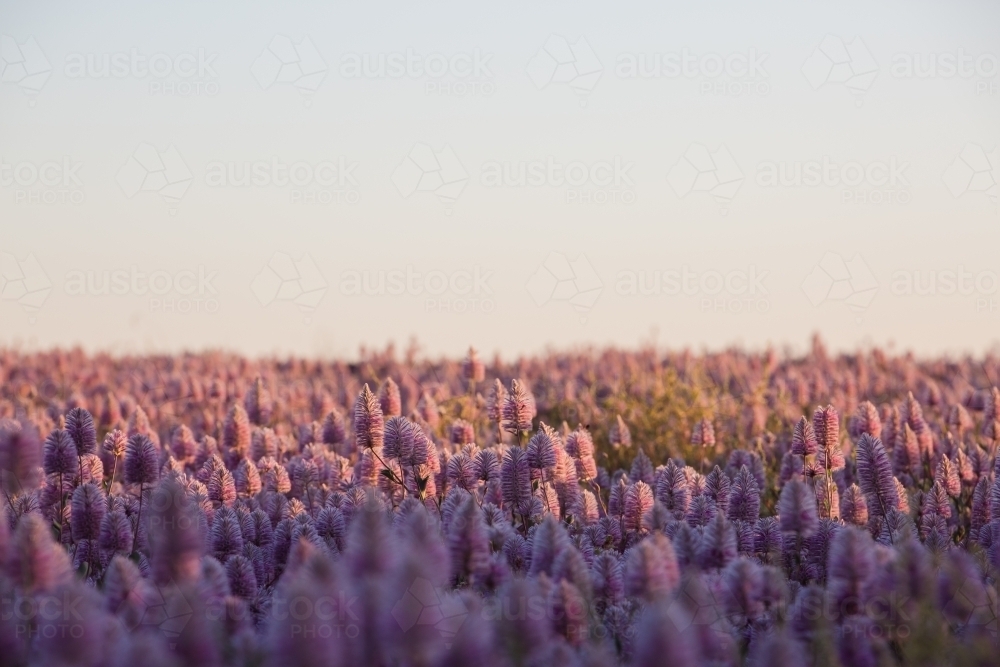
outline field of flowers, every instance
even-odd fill
[[[121,358],[70,351],[0,351],[0,665],[548,666],[841,665],[998,665],[997,580],[1000,564],[1000,401],[998,358],[922,359],[875,350],[833,357],[817,339],[808,354],[588,350],[518,359],[425,360],[413,350],[362,351],[358,361],[252,360],[220,353]]]

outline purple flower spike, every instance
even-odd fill
[[[828,589],[832,604],[831,608],[835,610],[842,616],[848,616],[862,612],[873,591],[875,568],[875,560],[872,541],[868,534],[857,528],[848,527],[839,531],[833,539],[830,547],[828,567]]]
[[[799,456],[806,456],[815,454],[818,450],[819,445],[816,436],[813,425],[803,416],[796,424],[793,431],[791,450],[792,453]]]
[[[656,482],[656,497],[663,504],[665,508],[672,512],[677,519],[683,518],[690,506],[691,493],[683,467],[678,467],[673,461],[669,461]]]
[[[857,526],[863,526],[867,525],[869,516],[867,502],[866,498],[858,485],[854,484],[846,490],[841,500],[840,511],[842,520],[847,523]]]
[[[754,523],[759,518],[760,510],[760,489],[756,479],[750,472],[747,467],[743,465],[740,469],[732,483],[729,500],[729,505],[727,515],[730,520]]]
[[[540,471],[549,471],[556,466],[556,459],[555,446],[550,435],[543,430],[539,430],[529,441],[527,447],[527,456],[529,468]]]
[[[504,399],[501,413],[503,430],[516,434],[532,430],[532,420],[535,415],[534,398],[523,382],[515,379],[511,383],[511,389]]]
[[[840,426],[839,412],[830,404],[825,407],[818,408],[814,411],[813,418],[813,425],[817,441],[820,447],[828,447],[839,446]]]
[[[861,489],[867,497],[869,513],[877,516],[884,517],[890,508],[896,508],[899,502],[899,496],[889,459],[880,439],[871,436],[864,433],[857,444],[857,472],[859,484]]]
[[[257,425],[266,425],[270,420],[273,407],[272,398],[266,387],[263,379],[258,376],[246,394],[244,401],[245,410],[250,423]]]
[[[158,479],[159,473],[157,448],[147,436],[140,434],[136,434],[129,438],[126,448],[124,466],[125,478],[127,483],[143,485],[153,483]]]
[[[66,424],[65,428],[73,440],[79,456],[95,452],[97,443],[97,435],[93,417],[86,409],[78,407],[69,411],[66,416]]]
[[[222,438],[222,444],[225,450],[233,455],[241,458],[249,453],[251,438],[250,421],[246,410],[241,404],[237,403],[232,406],[227,414],[224,424]]]
[[[75,476],[79,469],[79,459],[76,447],[69,433],[65,430],[57,429],[51,433],[45,442],[44,447],[43,467],[46,475],[54,475]]]
[[[399,416],[392,416],[385,423],[383,441],[383,457],[388,460],[397,460],[408,463],[413,454],[415,435],[414,431],[416,427],[406,418]]]
[[[330,445],[337,445],[343,443],[346,437],[346,431],[343,414],[339,411],[335,409],[326,415],[323,422],[322,431],[323,442]]]
[[[531,501],[531,476],[526,452],[518,447],[511,447],[505,454],[501,468],[502,491],[504,504],[513,512],[522,514],[527,512]]]
[[[653,509],[654,497],[652,491],[648,485],[641,481],[629,486],[624,499],[624,517],[626,530],[635,531],[642,530],[645,516]]]
[[[631,549],[626,562],[624,579],[626,594],[648,601],[661,600],[675,590],[680,580],[680,571],[672,543],[663,533],[655,533]]]
[[[383,445],[384,433],[383,413],[375,394],[370,390],[369,386],[365,384],[355,403],[354,414],[354,420],[355,442],[358,449],[381,449]]]
[[[484,381],[485,377],[485,366],[482,362],[476,349],[470,346],[467,355],[462,364],[463,375],[466,380],[472,383],[479,383]]]
[[[105,495],[97,485],[91,482],[81,485],[74,490],[71,503],[72,510],[71,519],[71,529],[74,540],[97,540],[100,535],[102,522],[107,508],[107,499]]]
[[[714,502],[719,512],[724,514],[728,512],[731,486],[731,481],[728,475],[717,466],[711,471],[706,478],[704,494]]]
[[[782,489],[778,503],[778,510],[780,517],[781,530],[787,535],[793,535],[799,538],[806,538],[815,533],[819,522],[818,518],[815,493],[805,482],[798,480],[791,480]]]
[[[691,440],[691,444],[707,448],[713,448],[716,444],[715,434],[713,424],[709,419],[705,418],[696,423],[692,430]]]
[[[705,526],[697,552],[698,565],[704,569],[721,569],[738,556],[738,550],[736,527],[721,514],[717,514],[714,519]]]
[[[615,421],[612,425],[609,431],[609,441],[613,448],[617,449],[622,448],[630,448],[632,443],[631,434],[627,425],[620,415],[617,415]]]
[[[651,485],[655,484],[655,472],[654,467],[651,461],[644,451],[640,448],[633,460],[629,473],[630,480],[635,481],[642,481]]]
[[[402,404],[400,390],[395,381],[390,377],[380,386],[378,397],[380,407],[384,417],[390,418],[402,415]]]
[[[869,401],[863,401],[858,406],[854,415],[850,420],[848,429],[850,437],[856,442],[863,434],[867,434],[873,437],[881,437],[882,431],[882,423],[877,408]]]

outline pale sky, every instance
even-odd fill
[[[418,339],[429,353],[460,354],[469,344],[504,355],[591,344],[718,348],[731,344],[804,348],[815,330],[835,349],[890,343],[925,354],[983,351],[1000,339],[1000,219],[996,184],[1000,177],[1000,4],[989,1],[809,2],[392,2],[1,2],[0,9],[0,346],[74,346],[123,352],[229,349],[250,354],[353,355],[359,347]]]

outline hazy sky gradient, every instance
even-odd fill
[[[890,342],[925,354],[982,350],[995,345],[1000,321],[1000,224],[995,183],[1000,176],[1000,4],[989,2],[559,2],[298,2],[289,7],[262,3],[0,2],[4,74],[0,92],[0,250],[6,256],[0,305],[0,345],[75,345],[121,352],[224,347],[248,353],[352,354],[360,346],[417,338],[432,353],[459,353],[468,345],[509,354],[578,344],[660,345],[716,348],[733,343],[803,347],[816,330],[835,348]],[[270,162],[350,165],[350,177],[328,186],[212,186],[213,164]],[[352,59],[403,53],[485,58],[483,76],[446,75],[349,78],[341,68]],[[489,186],[491,164],[621,164],[626,178],[617,184]],[[132,269],[184,280],[185,270],[209,276],[205,294],[75,293],[77,277]],[[408,172],[397,170],[418,143],[438,152],[450,146],[467,179],[457,198],[447,202],[433,192],[406,192]],[[125,167],[142,143],[164,153],[173,145],[191,180],[180,199],[168,201],[156,191],[129,191],[136,174]],[[203,75],[76,77],[72,64],[132,52],[184,65],[201,50],[209,64]],[[312,42],[326,74],[312,92],[273,79],[265,51],[277,36]],[[299,305],[274,292],[263,270],[277,253],[309,258],[326,290]],[[768,168],[824,161],[869,169],[872,177],[851,188],[831,181],[814,186],[766,186]],[[347,294],[353,274],[408,270],[454,281],[443,294]],[[682,161],[695,143],[716,154],[717,170],[743,179],[731,197],[690,189]],[[629,273],[685,271],[701,280],[694,294],[622,294]],[[621,77],[622,60],[686,53],[694,60],[692,76]],[[599,61],[600,78],[564,83],[546,73],[562,37],[577,48],[580,67]],[[763,57],[756,76],[705,76],[717,62],[753,52]],[[65,184],[4,182],[65,160],[76,166]],[[815,267],[856,258],[852,282],[832,287]],[[23,65],[51,72],[40,88],[17,72],[32,37],[45,57]],[[554,254],[576,263],[576,274],[557,288],[543,267]],[[712,294],[715,272],[738,291],[752,270],[764,291]],[[831,73],[822,68],[830,45],[853,45],[853,58]],[[971,274],[972,293],[948,292],[948,272]],[[970,56],[971,76],[949,75],[945,57]],[[899,276],[916,274],[922,284],[938,279],[930,295],[907,289]],[[929,64],[939,64],[932,76],[906,76],[899,63]],[[18,290],[48,281],[51,292],[34,303]],[[882,183],[880,164],[900,168],[897,183]],[[580,309],[564,299],[582,290],[593,297]],[[834,297],[841,286],[858,299],[855,309]],[[32,255],[43,273],[17,278]],[[835,74],[845,66],[860,73],[845,85]],[[479,267],[480,293],[463,289]],[[329,203],[296,203],[295,197],[329,198]]]

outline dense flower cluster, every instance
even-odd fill
[[[87,665],[581,665],[844,665],[994,665],[997,651],[997,582],[1000,564],[1000,391],[992,387],[996,359],[923,361],[876,352],[830,358],[818,342],[804,358],[732,352],[702,355],[612,351],[486,362],[473,350],[461,361],[396,360],[394,352],[364,353],[360,362],[254,361],[218,354],[118,359],[75,352],[0,353],[0,663]]]

